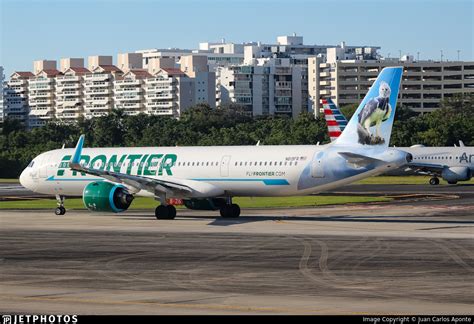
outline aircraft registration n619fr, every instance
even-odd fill
[[[152,196],[161,203],[154,211],[157,219],[173,219],[176,215],[176,209],[170,202],[171,198],[181,199],[186,207],[194,209],[219,210],[222,217],[233,218],[240,216],[240,207],[232,202],[232,198],[238,196],[284,196],[313,194],[335,188],[364,178],[382,173],[411,161],[411,154],[388,147],[402,72],[402,67],[390,67],[382,70],[360,105],[355,115],[363,114],[365,122],[361,125],[356,116],[352,118],[339,138],[329,145],[233,146],[191,147],[138,147],[116,148],[84,148],[84,134],[79,138],[75,149],[61,149],[45,152],[36,157],[22,173],[20,179],[22,185],[35,192],[56,195],[58,202],[57,215],[65,214],[64,200],[66,196],[82,196],[85,206],[92,211],[102,211],[121,212],[127,210],[132,203],[135,196]]]

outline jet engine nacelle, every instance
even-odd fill
[[[86,208],[92,211],[120,212],[127,210],[134,198],[134,196],[130,194],[124,186],[104,181],[94,182],[90,183],[84,188],[83,195],[83,201]]]
[[[208,198],[206,199],[187,199],[183,200],[184,205],[189,209],[200,210],[217,210],[227,202],[224,198]]]
[[[448,181],[448,183],[454,183],[458,181],[466,181],[470,180],[472,176],[472,172],[471,171],[468,167],[447,167],[442,170],[442,171],[441,175],[444,180]]]

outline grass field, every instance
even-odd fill
[[[297,196],[293,197],[260,197],[256,198],[242,197],[235,198],[232,200],[243,208],[289,207],[310,206],[337,204],[376,202],[390,201],[393,198],[383,197],[357,196]],[[0,209],[54,209],[56,206],[56,199],[30,199],[32,200],[14,201],[4,201],[0,202]],[[153,198],[137,197],[133,202],[130,209],[151,209],[159,204]],[[81,198],[74,198],[66,200],[65,204],[68,209],[85,209]]]

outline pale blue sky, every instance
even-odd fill
[[[64,57],[86,57],[90,55],[113,55],[115,61],[117,53],[140,49],[177,47],[184,48],[197,48],[199,42],[218,41],[223,38],[230,42],[259,41],[275,44],[277,35],[290,35],[294,32],[303,36],[305,44],[337,44],[344,40],[349,45],[379,45],[383,55],[398,56],[400,51],[415,55],[419,51],[421,59],[440,58],[440,49],[444,51],[444,59],[457,59],[457,49],[461,50],[461,59],[474,60],[474,0],[436,0],[422,1],[412,0],[374,1],[338,0],[334,1],[276,0],[242,0],[228,1],[206,0],[193,1],[189,0],[162,1],[140,0],[99,1],[85,0],[1,0],[1,48],[0,65],[4,65],[7,75],[16,70],[31,70],[33,59],[57,59]]]

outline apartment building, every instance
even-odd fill
[[[5,82],[5,86],[3,91],[4,95],[4,118],[7,118],[19,120],[26,125],[29,111],[28,96],[28,80],[34,77],[34,74],[31,72],[16,72],[11,75],[10,80]]]
[[[57,119],[67,122],[73,122],[78,118],[84,115],[84,76],[91,72],[83,67],[70,67],[64,66],[61,68],[66,68],[62,74],[56,77],[56,92],[55,96],[56,100],[55,111],[55,115]]]
[[[217,73],[219,81],[218,85],[220,88],[218,96],[220,105],[232,102],[242,106],[248,115],[287,115],[295,118],[302,110],[303,91],[302,90],[302,68],[299,66],[291,66],[289,58],[256,59],[253,65],[245,65],[219,68]]]
[[[318,103],[320,97],[331,97],[336,104],[341,106],[349,104],[360,103],[372,83],[383,68],[389,66],[403,66],[404,69],[399,96],[399,103],[418,112],[428,112],[439,108],[441,100],[448,98],[460,93],[474,93],[474,62],[416,61],[410,56],[406,56],[401,59],[355,60],[329,60],[323,63],[316,58],[310,59],[309,69],[311,73],[309,85],[310,97],[317,113],[319,109]]]
[[[107,115],[111,111],[114,106],[114,80],[122,75],[124,73],[114,65],[95,65],[94,60],[89,60],[89,66],[94,67],[90,72],[84,75],[84,114],[86,118],[90,118]]]
[[[180,58],[180,68],[186,75],[194,80],[194,100],[195,104],[203,103],[208,104],[212,108],[216,107],[216,73],[209,70],[208,60],[206,56],[200,55],[187,55]]]
[[[56,78],[62,73],[55,69],[48,69],[38,72],[36,75],[29,79],[28,90],[28,100],[29,108],[28,121],[29,127],[37,127],[45,125],[47,121],[51,121],[55,116],[56,82]]]
[[[144,79],[145,84],[144,88],[145,92],[145,113],[152,115],[156,115],[169,116],[177,118],[188,108],[194,104],[194,83],[193,79],[189,78],[181,69],[165,67],[160,69],[151,77]]]
[[[113,90],[114,94],[114,107],[123,111],[125,115],[136,115],[145,112],[145,92],[144,87],[146,78],[152,78],[148,71],[141,69],[132,69],[117,78],[113,81],[114,86]]]

